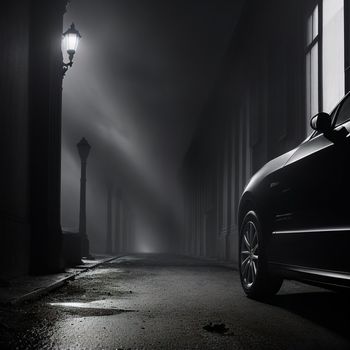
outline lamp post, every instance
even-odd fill
[[[86,172],[87,160],[91,147],[85,138],[83,137],[77,145],[78,150],[81,161],[81,168],[80,191],[80,204],[79,227],[79,233],[81,237],[81,252],[83,257],[90,257],[89,246],[89,242],[86,230]]]
[[[65,74],[70,67],[72,67],[73,63],[73,59],[77,49],[81,36],[79,32],[75,27],[74,23],[72,23],[70,27],[67,31],[63,33],[63,44],[68,55],[69,61],[68,63],[63,63],[63,71],[62,73],[64,77],[66,75]]]
[[[122,226],[121,218],[122,220],[121,211],[121,207],[122,193],[120,189],[116,189],[115,204],[115,220],[116,226],[115,230],[114,251],[116,253],[120,253],[121,251],[121,224]]]
[[[106,226],[107,230],[106,235],[106,253],[108,254],[112,254],[112,204],[113,186],[110,182],[107,185],[107,219]]]

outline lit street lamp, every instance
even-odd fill
[[[73,58],[76,52],[81,36],[79,32],[75,27],[74,23],[72,23],[70,28],[65,32],[63,34],[63,46],[64,46],[69,58],[69,62],[67,63],[63,63],[63,77],[70,66],[71,68],[73,64]]]
[[[81,168],[80,191],[80,204],[79,227],[79,233],[81,237],[81,252],[83,257],[90,257],[89,246],[89,242],[86,230],[86,172],[87,160],[91,147],[85,138],[82,138],[80,142],[77,145],[77,146],[81,161]]]

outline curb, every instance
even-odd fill
[[[24,302],[32,301],[39,298],[44,295],[65,285],[69,281],[73,280],[79,275],[98,266],[119,258],[123,255],[120,256],[115,256],[104,260],[81,269],[81,270],[59,280],[47,285],[47,286],[39,288],[27,293],[15,298],[11,299],[7,304],[14,305],[18,305]]]

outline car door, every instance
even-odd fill
[[[275,205],[271,246],[271,260],[280,264],[325,270],[349,271],[347,247],[349,242],[350,226],[348,208],[345,201],[350,200],[349,181],[350,177],[349,164],[349,139],[347,130],[349,122],[343,123],[350,111],[350,98],[348,98],[339,105],[339,124],[331,135],[316,134],[308,140],[301,144],[278,174],[274,180],[274,190]]]

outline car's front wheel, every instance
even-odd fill
[[[262,230],[262,226],[257,215],[254,211],[249,211],[245,216],[240,229],[239,244],[239,267],[241,282],[243,288],[247,296],[256,299],[260,299],[268,297],[277,293],[281,286],[283,281],[281,278],[271,275],[268,270],[266,246]]]

